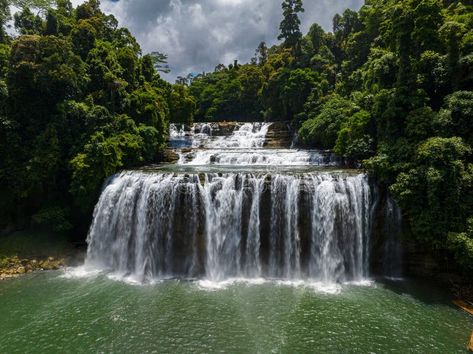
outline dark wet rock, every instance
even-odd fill
[[[290,125],[286,122],[275,122],[269,127],[264,146],[266,148],[290,148],[292,143],[292,134],[290,130]]]
[[[178,161],[179,160],[179,156],[174,150],[170,149],[166,149],[163,153],[162,160],[163,162],[170,163],[174,163]]]

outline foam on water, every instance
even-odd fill
[[[243,278],[233,278],[222,281],[200,280],[195,283],[200,290],[207,291],[216,291],[228,289],[234,286],[238,286],[242,285],[249,286],[260,286],[265,284],[269,284],[284,287],[308,289],[316,293],[333,295],[340,294],[343,288],[341,284],[330,282],[329,283],[306,280],[274,280],[262,278],[253,279]],[[343,285],[358,286],[367,286],[368,283],[363,283],[363,285],[353,283]]]

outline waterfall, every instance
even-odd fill
[[[279,149],[264,149],[266,135],[272,124],[268,123],[248,123],[236,125],[235,129],[229,136],[221,133],[217,124],[196,123],[187,132],[185,126],[170,125],[170,146],[177,149],[184,148],[177,153],[180,155],[179,164],[193,166],[218,165],[233,165],[245,166],[249,165],[262,166],[304,166],[308,165],[319,166],[335,166],[340,162],[332,154],[317,150]],[[190,152],[187,148],[194,148]]]
[[[171,148],[177,149],[182,148],[194,148],[205,147],[214,137],[214,133],[218,132],[218,125],[211,123],[197,123],[189,127],[183,124],[182,125],[170,124],[169,144]]]
[[[181,155],[178,164],[140,171],[125,171],[109,179],[96,206],[88,237],[87,265],[144,281],[152,279],[181,278],[202,278],[214,281],[222,281],[232,278],[264,278],[288,280],[308,280],[326,283],[364,280],[368,275],[373,211],[379,203],[376,188],[369,183],[367,176],[354,170],[332,170],[338,160],[327,152],[278,148],[265,148],[266,136],[272,125],[265,123],[250,123],[230,125],[226,123],[198,123],[191,127],[170,125],[170,145]],[[386,220],[398,214],[388,206]]]
[[[218,281],[233,277],[265,277],[287,279],[308,278],[323,281],[359,280],[366,276],[367,260],[365,249],[369,234],[369,209],[372,203],[368,181],[364,175],[322,174],[307,173],[296,175],[235,173],[217,174],[213,173],[181,175],[165,173],[135,171],[122,173],[114,178],[104,190],[97,206],[88,239],[89,246],[87,263],[124,274],[131,274],[140,279],[163,277],[203,277]]]

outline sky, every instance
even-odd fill
[[[156,51],[167,53],[171,74],[161,75],[169,81],[174,81],[177,76],[185,76],[190,73],[210,72],[220,63],[228,65],[236,59],[242,62],[248,62],[253,55],[258,44],[264,40],[269,46],[277,43],[280,22],[282,17],[281,0],[102,0],[102,8],[104,12],[113,14],[118,20],[121,26],[129,28],[140,44],[144,54]],[[357,9],[362,5],[363,0],[304,0],[305,13],[301,15],[302,29],[305,34],[313,23],[318,23],[327,31],[331,30],[332,19],[335,14],[343,12],[346,8]],[[76,6],[84,0],[71,0]]]

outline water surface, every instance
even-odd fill
[[[227,282],[219,288],[205,282],[166,281],[150,285],[132,285],[100,275],[92,278],[65,278],[61,271],[27,276],[0,284],[0,348],[2,353],[82,353],[101,352],[132,353],[211,353],[216,352],[239,353],[301,353],[306,352],[331,353],[464,353],[472,322],[468,316],[450,305],[447,297],[438,289],[414,281],[388,284],[374,283],[362,286],[345,284],[337,288],[326,288],[306,283],[294,284],[278,282],[264,282],[253,284]]]

